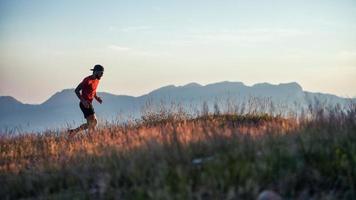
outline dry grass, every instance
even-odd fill
[[[351,107],[346,111],[321,112],[318,108],[311,117],[299,119],[282,117],[259,113],[247,114],[236,114],[206,113],[197,117],[188,117],[183,113],[147,113],[141,120],[121,125],[107,125],[99,127],[95,132],[90,133],[84,132],[73,138],[68,138],[66,132],[35,134],[25,134],[13,136],[0,136],[0,181],[2,185],[0,192],[1,199],[25,198],[69,198],[84,199],[88,198],[133,199],[254,199],[262,189],[271,189],[288,198],[305,197],[355,199],[356,161],[356,128],[355,107]]]
[[[65,132],[57,133],[48,132],[41,135],[37,134],[23,134],[11,137],[2,137],[0,141],[1,151],[1,155],[0,172],[11,172],[18,173],[23,169],[37,168],[49,163],[54,166],[60,167],[83,155],[102,156],[110,152],[108,149],[123,153],[140,148],[154,148],[158,145],[172,145],[172,143],[178,143],[184,147],[196,142],[206,141],[207,142],[211,141],[215,138],[224,138],[229,139],[241,134],[247,134],[252,137],[257,137],[267,132],[271,132],[275,130],[286,133],[297,127],[296,121],[291,119],[289,120],[277,117],[244,115],[245,116],[229,115],[208,115],[193,119],[159,119],[161,120],[143,118],[143,121],[124,125],[110,125],[98,128],[95,132],[82,132],[71,138]]]

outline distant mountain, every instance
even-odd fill
[[[349,103],[351,99],[343,98],[330,94],[314,93],[303,91],[302,87],[296,82],[275,85],[267,83],[261,83],[251,86],[247,86],[240,82],[226,82],[213,83],[203,86],[196,83],[192,83],[182,86],[169,85],[155,90],[145,95],[137,97],[122,95],[118,95],[102,92],[97,93],[103,98],[104,102],[101,106],[94,100],[94,105],[98,118],[102,120],[115,121],[124,121],[130,118],[136,118],[140,117],[143,110],[173,103],[179,104],[188,112],[200,112],[204,101],[205,101],[212,112],[215,104],[219,105],[222,110],[232,109],[227,106],[233,105],[238,109],[249,109],[249,107],[260,106],[264,103],[272,102],[274,105],[274,112],[284,112],[288,109],[297,112],[316,102],[327,104],[336,104],[345,105]],[[79,108],[79,101],[74,92],[74,89],[66,89],[56,93],[43,103],[38,105],[24,104],[12,97],[6,96],[0,96],[0,128],[1,132],[18,131],[39,131],[39,130],[70,127],[76,126],[85,121]]]

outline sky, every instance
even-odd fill
[[[248,1],[236,0],[176,0],[128,1],[61,0],[0,0],[0,96],[12,96],[24,103],[41,104],[56,92],[69,88],[74,88],[87,76],[91,74],[89,70],[96,64],[101,64],[106,68],[97,91],[123,95],[140,96],[160,87],[173,84],[177,86],[195,82],[203,85],[224,81],[238,81],[250,85],[263,82],[275,84],[291,82],[298,82],[306,91],[328,93],[346,97],[356,97],[356,0],[252,0]]]

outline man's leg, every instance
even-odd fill
[[[89,124],[85,123],[76,128],[71,130],[73,132],[77,132],[88,129],[88,125]]]
[[[84,130],[88,129],[88,123],[85,123],[83,124],[78,127],[74,129],[71,129],[67,132],[69,132],[70,136],[74,136],[76,133],[81,131]]]
[[[87,125],[90,131],[96,130],[95,129],[95,128],[97,124],[97,120],[95,114],[91,114],[93,115],[89,115],[86,119],[87,119]]]
[[[83,130],[89,129],[90,131],[94,130],[97,124],[97,120],[92,106],[91,104],[89,108],[85,108],[80,102],[80,107],[87,121],[88,122],[81,125],[77,128],[69,130],[69,132],[70,136],[74,136],[75,134],[76,133]]]
[[[69,130],[70,134],[74,134],[80,131],[88,129],[91,131],[93,131],[95,128],[97,124],[97,120],[95,114],[91,114],[93,115],[90,115],[86,118],[87,122],[88,123],[85,123],[74,129]]]

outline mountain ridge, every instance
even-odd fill
[[[259,83],[254,84],[250,86],[246,85],[242,82],[226,81],[221,81],[223,82],[209,83],[211,84],[202,85],[198,83],[194,82],[191,82],[187,84],[181,86],[177,86],[173,84],[171,84],[154,89],[146,94],[143,94],[139,96],[134,96],[123,94],[117,94],[106,92],[98,92],[98,93],[111,95],[120,97],[139,98],[148,95],[156,93],[157,91],[161,92],[179,88],[193,88],[202,87],[225,86],[223,87],[230,86],[240,86],[250,88],[260,88],[280,86],[283,87],[289,87],[289,89],[294,88],[297,90],[302,90],[300,91],[316,94],[327,95],[331,95],[340,98],[345,98],[347,97],[343,97],[333,94],[329,93],[317,92],[304,91],[302,87],[299,83],[295,82],[282,83],[276,84],[272,84],[267,82]],[[42,105],[47,103],[53,98],[57,95],[59,95],[65,93],[69,91],[74,91],[74,88],[66,88],[51,95],[48,99],[43,102],[39,104],[28,103],[24,103],[12,96],[4,95],[6,96],[0,96],[0,104],[5,102],[4,101],[3,99],[7,99],[14,102],[23,104],[24,105]],[[348,98],[351,99],[356,99],[356,98]]]
[[[296,82],[276,84],[264,83],[255,84],[251,86],[247,86],[241,82],[236,82],[225,81],[203,85],[193,82],[181,86],[169,85],[153,90],[146,94],[137,97],[126,95],[118,95],[105,92],[97,92],[103,98],[104,103],[100,105],[94,101],[94,105],[97,116],[103,120],[126,120],[130,118],[139,118],[147,105],[159,107],[162,102],[168,104],[173,102],[181,104],[183,108],[188,110],[193,108],[196,111],[200,111],[202,103],[207,102],[209,108],[213,108],[215,102],[219,100],[222,106],[226,106],[226,102],[231,101],[234,103],[240,104],[252,97],[256,97],[262,99],[267,99],[277,105],[283,104],[283,106],[277,107],[282,111],[285,106],[290,107],[296,111],[301,108],[305,108],[309,104],[318,99],[323,102],[346,105],[350,98],[343,98],[332,94],[316,93],[304,91],[300,85]],[[84,119],[78,105],[79,101],[74,92],[74,88],[59,91],[54,94],[44,102],[40,104],[24,104],[12,97],[8,96],[0,96],[0,132],[2,130],[20,126],[24,130],[31,130],[32,127],[36,130],[42,130],[55,127],[63,127],[63,125],[75,126],[83,122]],[[301,106],[299,108],[295,107],[295,102]],[[350,99],[355,101],[356,99]]]

